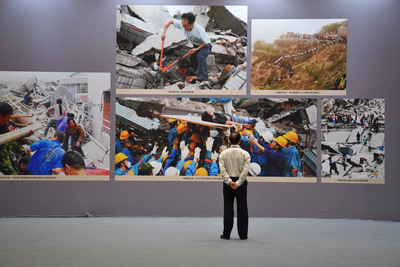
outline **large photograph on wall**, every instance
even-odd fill
[[[110,73],[56,72],[0,72],[0,180],[109,180],[110,149]]]
[[[317,95],[346,95],[347,71],[347,35],[348,19],[252,19],[251,84],[252,94],[261,95],[277,95],[294,94]]]
[[[154,6],[132,5],[117,5],[116,45],[116,88],[117,94],[158,94],[162,93],[173,94],[205,94],[224,95],[228,94],[245,95],[247,84],[247,6]]]
[[[322,182],[331,183],[384,183],[385,173],[385,99],[332,99],[326,98],[322,100],[321,126],[322,130],[321,136],[322,140],[321,144],[322,158]]]
[[[116,181],[222,181],[218,164],[219,154],[230,146],[229,137],[230,133],[237,132],[241,134],[240,146],[250,154],[251,160],[249,180],[257,182],[316,182],[317,164],[316,142],[317,112],[316,99],[212,98],[141,98],[123,97],[116,100],[116,112],[115,177]]]

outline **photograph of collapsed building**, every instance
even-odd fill
[[[182,93],[201,94],[206,90],[218,94],[226,94],[228,89],[231,93],[240,94],[246,94],[247,44],[247,6],[154,6],[132,5],[117,5],[117,26],[116,87],[118,94],[148,94],[150,89],[156,89],[155,93]]]
[[[109,126],[110,122],[110,73],[24,72],[0,72],[0,167],[1,179],[19,179],[18,176],[36,175],[34,179],[77,180],[109,180],[110,148]]]
[[[298,19],[294,20],[286,19],[264,20],[252,20],[252,46],[251,69],[251,89],[260,94],[266,89],[270,95],[271,90],[300,90],[314,94],[318,91],[323,94],[336,95],[345,95],[346,88],[347,50],[347,29],[348,23],[347,19]]]
[[[230,146],[228,138],[231,132],[239,132],[241,136],[240,146],[252,155],[249,173],[255,181],[288,182],[316,182],[317,164],[316,144],[317,108],[315,99],[270,99],[252,98],[248,99],[216,98],[143,98],[124,97],[117,98],[116,107],[115,179],[124,181],[147,180],[163,181],[174,180],[206,180],[221,181],[218,162],[219,154]]]
[[[385,99],[334,99],[326,98],[322,100],[321,126],[322,130],[321,138],[322,154],[321,158],[322,166],[322,182],[333,183],[333,182],[376,183],[384,183],[385,170],[384,166],[385,162]]]

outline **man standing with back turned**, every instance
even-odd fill
[[[247,239],[248,229],[247,189],[247,183],[246,176],[247,176],[250,164],[250,157],[249,153],[242,149],[241,149],[239,145],[241,138],[240,133],[234,132],[229,137],[231,145],[229,149],[223,151],[220,156],[219,162],[221,174],[224,180],[223,188],[224,204],[224,228],[223,233],[221,236],[222,239],[230,239],[230,234],[233,227],[234,213],[233,205],[234,205],[235,196],[237,200],[237,207],[238,215],[237,224],[239,237],[243,240]]]
[[[194,70],[197,70],[198,81],[202,81],[199,86],[202,90],[205,87],[212,89],[208,81],[208,72],[206,58],[210,54],[212,46],[211,45],[211,41],[209,37],[206,33],[204,28],[202,28],[199,24],[195,23],[195,15],[190,12],[186,13],[182,13],[181,20],[174,19],[170,19],[165,23],[161,37],[164,42],[166,36],[166,32],[169,26],[172,24],[177,28],[183,30],[184,34],[188,41],[190,41],[193,46],[191,50],[192,54],[190,58],[191,63]]]

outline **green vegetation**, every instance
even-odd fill
[[[342,65],[346,64],[347,56],[346,57],[340,58],[335,61],[327,67],[327,70],[331,72],[335,70],[339,65],[340,69],[344,69],[346,68]]]
[[[317,66],[306,66],[304,69],[304,71],[312,77],[313,77],[313,81],[317,81],[319,78],[323,70],[318,68]]]

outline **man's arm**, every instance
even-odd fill
[[[201,43],[197,48],[193,48],[190,50],[192,53],[196,53],[201,49],[207,45],[203,43]]]
[[[174,23],[174,19],[171,19],[167,20],[163,28],[163,31],[161,35],[161,40],[164,41],[166,36],[166,32],[169,26]]]
[[[224,182],[228,185],[230,185],[231,182],[233,182],[228,173],[225,167],[224,156],[225,153],[221,153],[219,160],[220,171],[222,178],[223,176]]]
[[[243,168],[238,180],[236,183],[238,186],[238,187],[242,185],[245,180],[247,175],[248,175],[248,171],[250,166],[250,161],[251,159],[249,153],[248,153],[243,150],[244,152],[245,160]]]

